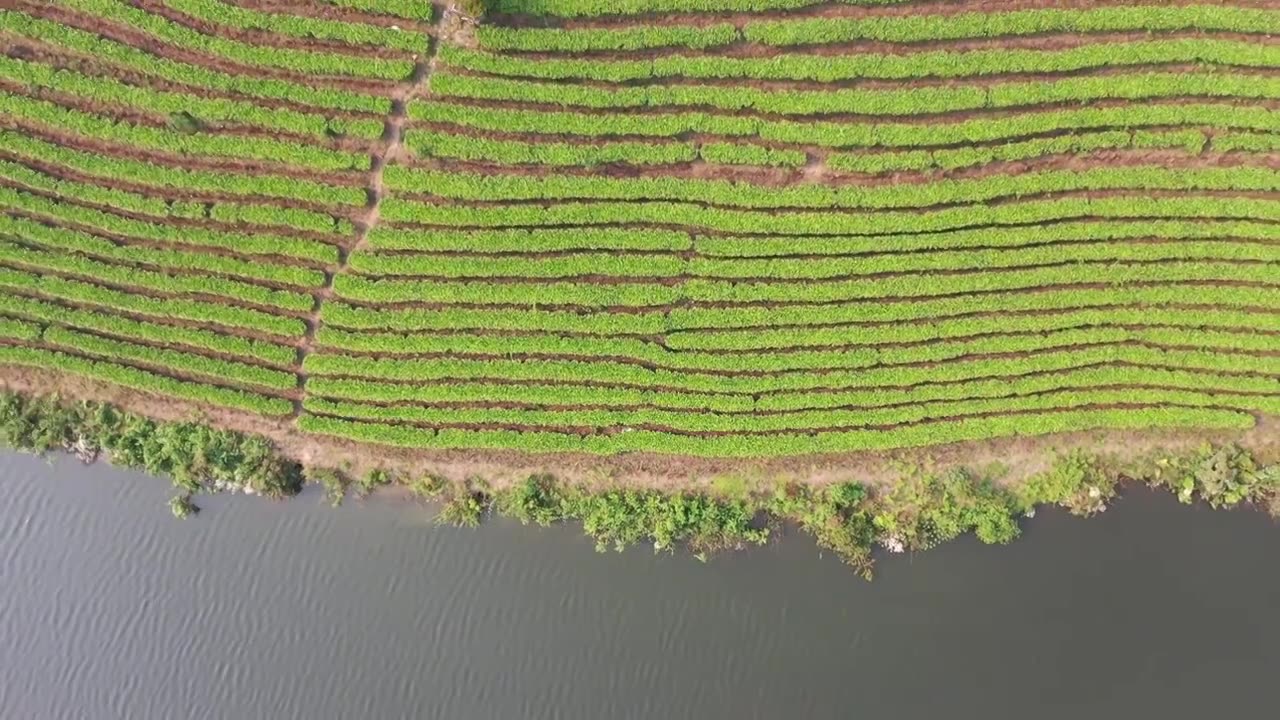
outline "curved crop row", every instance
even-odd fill
[[[275,365],[288,366],[297,358],[295,348],[208,330],[136,320],[122,316],[75,307],[55,304],[12,293],[0,295],[0,312],[40,321],[46,324],[54,324],[83,329],[128,340],[136,340],[165,345],[178,344],[200,350],[206,350]]]
[[[0,113],[33,124],[145,151],[183,155],[205,155],[213,157],[285,163],[303,168],[322,171],[368,170],[370,160],[368,154],[349,152],[263,137],[180,132],[172,129],[130,124],[112,118],[64,107],[55,103],[7,93],[0,90]]]
[[[623,162],[634,165],[659,165],[691,162],[697,155],[694,145],[686,143],[669,143],[621,142],[602,144],[579,144],[552,142],[528,142],[478,137],[437,132],[416,128],[406,134],[406,143],[418,153],[425,156],[513,165],[524,164],[589,166]]]
[[[922,323],[923,327],[876,328],[868,332],[834,338],[835,349],[793,350],[778,352],[771,347],[728,353],[723,350],[670,350],[651,342],[632,338],[561,337],[550,335],[490,336],[426,335],[408,336],[381,334],[369,336],[324,329],[317,340],[324,347],[380,353],[382,357],[410,360],[449,356],[482,358],[572,358],[624,363],[655,369],[715,374],[751,373],[761,375],[803,371],[845,370],[887,364],[935,362],[971,355],[1034,352],[1054,348],[1126,342],[1247,352],[1268,352],[1275,341],[1252,333],[1196,329],[1207,323],[1197,311],[1151,311],[1152,319],[1133,327],[1120,326],[1121,320],[1098,312],[1069,315],[1020,317],[1007,324],[987,319],[983,322]],[[902,337],[924,337],[925,344],[900,345]],[[1154,327],[1149,325],[1168,315],[1175,325]]]
[[[252,234],[214,230],[197,227],[181,227],[179,232],[174,231],[176,226],[163,224],[165,218],[156,218],[154,222],[115,215],[100,210],[48,199],[42,196],[0,187],[0,206],[36,215],[41,222],[69,223],[112,235],[164,243],[222,248],[246,255],[278,255],[323,263],[337,262],[338,251],[335,246],[316,241],[281,237],[268,234]]]
[[[52,227],[20,218],[8,216],[0,218],[0,233],[16,237],[27,243],[40,245],[55,251],[78,253],[119,262],[217,274],[294,286],[303,289],[320,287],[325,281],[324,273],[314,269],[247,261],[195,251],[178,251],[117,244],[93,235],[60,227]]]
[[[935,250],[848,258],[829,258],[817,263],[810,259],[740,259],[637,255],[612,252],[577,253],[546,258],[512,257],[449,257],[418,255],[355,253],[349,267],[363,275],[378,277],[410,276],[443,279],[507,278],[525,280],[595,276],[633,278],[724,279],[738,281],[853,278],[862,275],[913,273],[927,271],[967,271],[1082,262],[1119,261],[1123,262],[1204,259],[1280,263],[1280,246],[1216,239],[1204,242],[1118,243],[1077,243],[1066,246],[1042,245],[1020,248]]]
[[[907,87],[899,89],[764,90],[745,86],[689,85],[621,86],[613,88],[528,81],[442,72],[432,75],[431,93],[447,97],[597,109],[706,107],[722,111],[742,111],[795,116],[813,116],[835,114],[914,116],[1068,103],[1089,103],[1107,100],[1150,100],[1181,97],[1269,100],[1280,98],[1280,77],[1228,72],[1147,72],[1099,76],[1075,76],[1051,80],[1010,81],[984,86]]]
[[[1007,313],[1123,306],[1160,305],[1211,305],[1232,308],[1280,310],[1280,291],[1270,288],[1213,284],[1174,283],[1133,286],[995,292],[972,296],[919,299],[890,302],[865,300],[839,304],[798,304],[790,306],[659,308],[657,312],[577,312],[500,307],[492,308],[399,309],[359,307],[336,301],[325,302],[323,319],[327,325],[355,330],[413,331],[432,330],[468,330],[564,332],[591,335],[653,335],[676,331],[749,329],[758,330],[782,327],[892,323],[991,313]]]
[[[153,394],[247,411],[269,416],[288,415],[292,410],[292,404],[288,401],[242,390],[184,381],[124,365],[88,359],[65,353],[29,347],[0,346],[0,364],[29,366],[44,369],[51,369]]]
[[[297,379],[293,373],[217,358],[105,338],[59,327],[48,327],[41,337],[45,343],[101,359],[124,364],[140,363],[181,373],[202,375],[224,382],[254,385],[278,391],[290,391],[296,387]]]
[[[1038,395],[931,402],[891,408],[858,408],[854,410],[817,410],[765,415],[727,415],[675,412],[646,408],[619,410],[578,409],[558,410],[487,408],[465,408],[380,407],[313,400],[305,409],[309,412],[353,418],[449,427],[515,426],[526,429],[572,432],[577,428],[591,428],[597,435],[648,427],[679,436],[719,433],[759,435],[769,433],[894,426],[984,414],[1019,411],[1056,410],[1086,406],[1121,404],[1225,408],[1244,411],[1277,411],[1280,401],[1272,398],[1241,395],[1210,387],[1209,391],[1132,388],[1119,389],[1050,390]]]
[[[434,18],[434,8],[430,3],[419,0],[323,0],[329,4],[341,7],[354,9],[378,15],[384,15],[428,22]]]
[[[675,437],[668,434],[639,430],[633,432],[583,437],[544,432],[440,430],[362,422],[306,414],[297,421],[304,431],[385,445],[438,449],[516,449],[528,453],[579,452],[607,455],[629,452],[656,452],[703,457],[765,457],[882,450],[1007,437],[1099,429],[1132,430],[1191,428],[1203,431],[1213,429],[1248,429],[1256,422],[1251,414],[1237,411],[1162,406],[1112,409],[1094,409],[1001,415],[946,422],[926,423],[887,430],[873,430],[757,436]]]
[[[444,102],[412,103],[409,114],[416,120],[458,125],[492,132],[609,137],[637,136],[670,138],[692,133],[731,137],[756,137],[769,142],[809,144],[838,148],[857,147],[922,147],[994,142],[1049,133],[1097,129],[1191,125],[1265,132],[1280,132],[1280,115],[1265,108],[1220,103],[1140,104],[1120,106],[1025,110],[993,117],[946,119],[927,124],[884,121],[868,122],[808,122],[684,111],[659,113],[611,112],[592,113],[471,106]]]
[[[172,318],[236,328],[291,338],[300,338],[305,330],[304,321],[243,307],[178,298],[158,298],[51,275],[37,275],[0,266],[0,287],[31,293],[75,303],[93,305],[113,310],[164,319]]]
[[[0,262],[17,264],[44,272],[57,272],[91,278],[95,281],[126,288],[136,288],[165,293],[197,295],[212,295],[289,311],[302,312],[310,310],[314,303],[312,296],[306,293],[272,289],[250,283],[204,275],[172,274],[94,260],[82,255],[36,250],[14,243],[0,240]]]
[[[210,90],[292,102],[322,108],[386,116],[391,110],[391,99],[339,89],[318,87],[312,84],[252,75],[231,74],[200,65],[177,61],[67,25],[5,9],[0,9],[0,30],[72,50],[94,58],[99,63],[110,63],[134,74]]]
[[[753,12],[802,8],[818,4],[824,0],[491,0],[487,6],[490,11],[516,14],[573,17],[612,15],[633,15],[649,13],[691,12],[721,12],[730,11]],[[907,0],[836,0],[841,3],[851,5],[888,5],[903,2]]]
[[[1210,139],[1199,129],[1163,131],[1122,130],[1091,132],[1031,139],[999,145],[883,152],[833,153],[825,158],[827,166],[838,171],[873,173],[904,171],[954,170],[997,162],[1023,161],[1049,155],[1091,153],[1099,150],[1136,149],[1181,149],[1189,155],[1200,155]]]
[[[55,163],[80,173],[137,184],[151,185],[189,193],[212,193],[239,196],[261,196],[273,199],[298,201],[326,206],[363,206],[368,195],[364,187],[338,186],[304,179],[258,173],[252,174],[190,169],[159,164],[150,160],[139,160],[84,151],[28,137],[4,147],[6,151],[22,151],[25,156],[29,152],[42,163]],[[5,131],[2,136],[6,141],[22,135]]]
[[[1093,33],[1139,31],[1146,32],[1207,31],[1245,33],[1262,35],[1280,33],[1280,12],[1265,8],[1234,7],[1226,5],[1131,5],[1077,9],[1043,8],[990,13],[931,14],[927,13],[886,17],[844,18],[808,18],[750,22],[743,28],[742,36],[749,41],[778,46],[808,45],[868,40],[899,43],[916,43],[977,38],[996,38],[1054,33]]]
[[[350,220],[338,220],[326,214],[295,208],[282,208],[233,202],[208,203],[201,201],[187,201],[142,194],[93,183],[64,179],[18,162],[0,159],[0,177],[19,188],[30,197],[32,191],[58,198],[72,198],[78,203],[89,203],[118,212],[194,220],[211,219],[226,223],[248,223],[262,225],[272,229],[283,228],[313,232],[348,234],[351,230]],[[13,200],[15,190],[8,188],[7,200]],[[24,162],[38,162],[40,158],[32,159],[20,155]],[[8,135],[0,131],[0,140]],[[42,204],[40,200],[30,200],[38,205]]]
[[[204,97],[185,93],[158,90],[97,75],[89,75],[63,68],[57,68],[41,63],[0,57],[0,71],[8,80],[36,89],[49,89],[68,94],[92,103],[142,110],[154,115],[184,114],[201,126],[211,123],[248,127],[312,137],[323,142],[335,135],[351,135],[367,139],[377,139],[382,135],[384,123],[381,119],[344,120],[319,114],[301,112],[286,108],[270,107],[233,99]]]
[[[623,250],[649,252],[666,251],[677,252],[692,249],[694,240],[686,233],[656,229],[579,228],[573,229],[513,230],[427,230],[395,228],[380,224],[370,230],[367,236],[367,245],[374,250],[409,250],[423,252],[502,253],[540,252],[555,252],[571,250]],[[362,256],[352,255],[353,262]]]
[[[624,387],[677,389],[728,394],[746,394],[836,388],[901,387],[924,383],[951,382],[978,378],[1048,372],[1104,363],[1127,363],[1179,369],[1195,369],[1264,375],[1275,372],[1275,358],[1216,350],[1183,350],[1144,346],[1124,341],[1077,347],[1052,347],[1025,355],[966,356],[937,366],[912,364],[876,365],[818,373],[798,372],[761,375],[729,375],[646,368],[616,361],[435,358],[431,359],[399,359],[328,355],[309,355],[303,365],[309,375],[330,375],[420,383],[478,379],[517,382],[619,385]]]
[[[658,177],[615,178],[596,175],[487,175],[397,167],[385,170],[386,184],[403,192],[423,193],[455,200],[503,202],[545,200],[666,201],[677,200],[726,207],[868,209],[922,208],[1065,192],[1107,190],[1221,190],[1274,192],[1280,189],[1280,171],[1262,167],[1219,167],[1178,169],[1149,165],[1117,167],[1096,167],[1083,170],[1051,170],[973,178],[840,186],[801,184],[777,187],[730,181]]]
[[[330,52],[306,51],[275,47],[261,47],[218,36],[206,35],[154,13],[116,0],[62,0],[64,6],[113,22],[127,26],[166,43],[199,51],[243,64],[315,75],[349,76],[391,80],[404,80],[412,74],[413,64],[411,60],[392,60],[339,54]]]
[[[734,79],[827,82],[862,79],[954,78],[1025,73],[1065,73],[1109,67],[1195,63],[1246,68],[1269,68],[1280,65],[1280,48],[1246,42],[1205,38],[1167,38],[1135,41],[1095,43],[1060,49],[1001,48],[958,51],[924,50],[908,54],[855,53],[844,55],[788,54],[763,57],[741,57],[714,55],[664,55],[638,60],[608,60],[596,58],[536,58],[489,53],[456,46],[443,46],[440,57],[450,66],[481,73],[511,77],[565,80],[585,80],[613,83],[660,80],[665,78]],[[518,33],[572,33],[575,40],[583,33],[624,33],[632,31],[521,29]],[[705,28],[680,28],[704,39]],[[480,32],[482,41],[490,33]],[[603,48],[612,51],[627,48]]]
[[[383,220],[450,227],[490,228],[636,224],[673,225],[740,234],[809,235],[866,235],[896,233],[920,233],[1004,225],[1025,225],[1091,217],[1132,219],[1227,218],[1275,222],[1280,219],[1280,202],[1269,199],[1206,196],[1160,197],[1132,194],[1123,196],[1047,198],[997,204],[962,205],[921,211],[838,212],[834,211],[762,211],[715,208],[687,202],[567,202],[543,205],[441,206],[389,198],[383,202],[381,211]],[[1177,184],[1186,178],[1173,178]]]

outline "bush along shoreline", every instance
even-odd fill
[[[560,482],[548,475],[537,475],[498,489],[478,477],[459,482],[428,475],[410,479],[382,469],[357,478],[338,468],[308,467],[281,456],[269,439],[194,423],[157,421],[97,402],[66,403],[57,397],[0,392],[0,445],[38,453],[64,449],[89,463],[103,456],[114,465],[171,477],[178,494],[169,503],[179,518],[199,512],[193,498],[200,493],[239,491],[279,499],[297,494],[307,481],[321,485],[335,506],[349,494],[364,495],[382,486],[401,485],[418,497],[439,503],[438,523],[476,526],[491,512],[529,523],[579,522],[601,551],[649,543],[658,551],[684,546],[701,559],[714,552],[765,543],[789,524],[797,526],[864,576],[870,579],[875,551],[921,551],[971,531],[983,542],[1003,545],[1019,537],[1019,517],[1032,516],[1039,505],[1059,505],[1082,517],[1105,511],[1124,480],[1170,489],[1182,502],[1202,501],[1220,509],[1252,504],[1280,518],[1280,464],[1259,464],[1248,450],[1234,445],[1205,446],[1194,451],[1115,460],[1077,450],[1056,457],[1049,470],[1009,487],[994,482],[998,470],[979,474],[960,467],[936,472],[909,468],[893,486],[870,488],[854,482],[817,486],[794,483],[778,484],[767,492],[749,491],[744,483],[718,481],[713,492],[672,493],[640,488],[591,489]]]

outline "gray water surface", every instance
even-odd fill
[[[1086,520],[1043,511],[1012,546],[992,548],[964,539],[925,554],[882,558],[875,583],[865,583],[799,535],[703,564],[684,554],[597,553],[576,527],[541,529],[495,520],[475,531],[433,527],[426,508],[381,498],[330,509],[314,491],[283,504],[242,497],[202,498],[199,518],[181,522],[168,515],[166,481],[98,465],[0,453],[0,718],[583,718],[1138,718],[1272,717],[1280,658],[1280,528],[1260,513],[1184,507],[1167,496],[1136,490],[1102,517]]]

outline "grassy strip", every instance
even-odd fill
[[[141,75],[211,90],[279,100],[287,100],[324,109],[341,110],[378,115],[391,113],[391,101],[387,98],[271,78],[227,73],[202,66],[168,59],[135,47],[52,21],[33,17],[14,11],[0,9],[0,29],[32,39],[73,50]],[[330,127],[337,132],[359,132],[360,123],[375,120],[368,117],[350,126],[342,118],[330,118]]]
[[[187,15],[208,22],[244,30],[252,30],[300,38],[335,41],[350,45],[362,45],[396,49],[414,53],[425,53],[428,49],[428,37],[418,33],[401,31],[377,25],[369,25],[278,13],[259,12],[219,0],[164,0],[166,5]]]
[[[607,137],[632,136],[674,138],[690,132],[728,137],[757,137],[767,141],[837,147],[922,147],[993,142],[1034,135],[1076,130],[1191,125],[1230,129],[1280,132],[1280,121],[1270,109],[1239,105],[1189,102],[1169,105],[1138,104],[1118,106],[1024,110],[994,118],[986,117],[957,120],[942,118],[927,124],[885,121],[867,122],[805,122],[684,111],[659,113],[607,112],[592,113],[484,107],[444,102],[411,103],[408,111],[414,120],[451,124],[495,132]]]
[[[136,293],[116,290],[86,282],[49,275],[37,275],[0,266],[0,287],[16,290],[80,304],[88,304],[114,310],[164,319],[173,318],[269,333],[288,338],[300,338],[305,330],[305,323],[295,318],[288,318],[252,309],[177,298],[154,298]]]
[[[345,205],[360,207],[366,202],[366,190],[362,187],[340,187],[298,178],[260,174],[253,175],[209,170],[197,170],[161,165],[149,160],[134,160],[78,150],[4,130],[0,135],[8,151],[38,158],[45,163],[54,163],[85,174],[134,183],[170,188],[182,191],[270,197],[314,203],[326,206]],[[283,211],[279,216],[287,221],[292,216]]]
[[[1003,225],[1027,225],[1082,218],[1164,219],[1189,218],[1233,218],[1275,222],[1280,218],[1280,203],[1269,199],[1206,196],[1160,197],[1130,195],[1100,198],[1072,197],[1023,200],[1015,203],[966,205],[919,211],[839,212],[827,211],[757,211],[719,208],[686,202],[604,202],[588,203],[574,202],[477,207],[429,205],[392,196],[381,203],[381,218],[393,222],[411,222],[448,227],[490,228],[636,224],[678,225],[739,234],[814,235],[870,235],[894,233],[925,233]],[[1200,179],[1195,175],[1177,178],[1171,170],[1155,169],[1176,186]]]
[[[668,54],[637,60],[514,56],[491,53],[458,46],[442,46],[440,56],[449,66],[481,73],[511,77],[626,83],[674,78],[828,82],[861,79],[957,78],[1025,73],[1066,73],[1099,68],[1165,64],[1202,64],[1264,69],[1280,65],[1280,52],[1273,47],[1246,42],[1200,38],[1167,38],[1136,41],[1093,43],[1062,49],[1029,49],[1011,48],[958,51],[924,50],[906,54],[857,53],[845,55],[782,54],[762,58]],[[597,46],[597,40],[609,41],[608,34],[644,33],[675,28],[652,28],[616,30],[509,29],[482,26],[479,33],[482,42],[495,31],[517,33],[516,40],[531,45],[558,44],[557,39],[587,46],[571,50],[603,49],[614,53],[623,48]],[[700,39],[712,39],[705,28],[678,28]],[[513,49],[561,51],[561,47],[545,48],[523,46]]]
[[[93,260],[78,254],[36,250],[11,242],[0,241],[0,261],[36,269],[40,272],[66,273],[92,278],[96,281],[128,288],[136,288],[165,293],[184,294],[208,294],[288,310],[303,312],[310,310],[314,304],[311,294],[273,289],[238,281],[215,277],[171,274]]]
[[[277,162],[320,171],[368,170],[370,161],[368,154],[348,152],[262,137],[219,135],[202,132],[190,133],[172,129],[129,124],[107,117],[66,108],[51,102],[0,92],[0,112],[25,121],[145,151],[169,153],[179,155],[207,155],[213,157]]]
[[[42,338],[44,342],[83,354],[122,364],[142,363],[182,373],[192,373],[235,384],[249,384],[280,391],[291,391],[297,386],[297,378],[293,373],[196,354],[105,338],[59,327],[45,328]]]
[[[165,243],[179,243],[223,248],[247,255],[280,255],[329,264],[337,261],[337,247],[320,242],[262,234],[227,232],[196,227],[178,227],[160,222],[156,223],[119,216],[91,208],[56,201],[33,194],[0,187],[0,205],[50,217],[59,222],[77,223],[108,233]]]
[[[516,382],[620,385],[640,389],[669,389],[696,392],[754,394],[837,388],[903,387],[923,383],[953,382],[983,378],[1049,372],[1107,363],[1123,363],[1179,369],[1261,374],[1275,373],[1275,358],[1210,350],[1178,350],[1139,346],[1122,341],[1082,347],[1068,346],[1055,348],[1043,339],[1013,336],[977,342],[997,352],[1006,349],[1014,354],[1028,346],[1049,346],[1027,355],[999,356],[975,356],[933,367],[918,365],[881,365],[821,373],[805,372],[731,376],[649,368],[609,361],[496,359],[480,360],[460,358],[410,359],[373,358],[336,355],[308,355],[303,366],[309,375],[419,382],[493,380]],[[898,352],[908,364],[915,360],[910,353]],[[1065,335],[1077,338],[1088,333],[1076,332]]]
[[[142,9],[113,0],[65,0],[65,4],[73,9],[133,28],[166,43],[217,56],[248,65],[285,70],[306,74],[365,77],[393,80],[402,80],[412,75],[413,63],[408,60],[387,60],[334,53],[304,51],[275,47],[260,47],[213,35],[206,35]]]
[[[85,75],[72,70],[55,68],[44,64],[0,57],[0,70],[12,81],[37,89],[50,89],[88,99],[97,103],[142,109],[151,114],[174,115],[183,114],[200,127],[211,123],[255,127],[313,137],[326,143],[333,134],[349,134],[368,139],[379,139],[383,130],[382,119],[373,119],[339,122],[319,114],[306,113],[279,107],[264,107],[251,102],[157,90],[97,75]]]
[[[723,111],[743,111],[800,116],[847,114],[874,116],[910,116],[1067,103],[1089,103],[1107,100],[1146,100],[1187,97],[1262,100],[1280,98],[1280,79],[1252,74],[1220,72],[1177,73],[1148,72],[1101,76],[1079,76],[1048,80],[1004,82],[987,86],[910,87],[895,89],[762,90],[746,86],[665,85],[610,88],[552,82],[548,83],[441,72],[432,76],[431,93],[444,97],[541,104],[595,109],[707,107]]]
[[[45,324],[63,325],[114,336],[122,339],[164,344],[179,344],[278,365],[291,365],[296,359],[297,351],[293,348],[223,333],[172,325],[138,321],[117,315],[50,303],[12,293],[0,295],[0,312],[40,321]]]
[[[641,430],[606,436],[594,435],[581,437],[556,433],[495,430],[438,430],[346,420],[305,414],[298,422],[304,431],[378,444],[427,449],[517,449],[525,453],[576,452],[607,455],[629,452],[655,452],[713,458],[786,456],[859,451],[875,451],[1020,436],[1103,429],[1138,430],[1193,428],[1199,430],[1243,430],[1254,426],[1254,418],[1247,413],[1225,410],[1175,407],[1046,411],[920,424],[889,430],[859,430],[827,433],[750,436],[681,437]]]
[[[0,350],[0,363],[54,370],[157,395],[247,411],[269,416],[283,416],[292,412],[292,404],[287,401],[241,390],[178,380],[167,376],[141,370],[130,366],[88,359],[64,353],[26,347],[2,346]]]
[[[0,233],[15,236],[26,242],[37,243],[48,248],[71,253],[81,253],[127,263],[135,263],[165,268],[186,269],[278,283],[304,288],[315,288],[325,284],[324,272],[306,268],[246,261],[195,251],[177,251],[117,244],[99,237],[60,227],[52,227],[16,217],[1,217],[0,222]]]
[[[468,426],[477,429],[497,425],[570,433],[576,428],[589,428],[602,435],[642,428],[661,428],[664,434],[684,436],[708,433],[758,434],[854,428],[873,428],[914,423],[943,421],[960,417],[990,413],[1043,411],[1116,404],[1237,409],[1249,412],[1275,412],[1280,409],[1280,400],[1249,395],[1235,395],[1217,387],[1201,386],[1208,391],[1129,388],[1118,390],[1053,390],[1037,395],[920,403],[890,408],[858,408],[854,410],[812,410],[770,415],[724,415],[667,411],[647,408],[617,410],[573,409],[567,410],[386,407],[316,400],[307,401],[306,412],[327,416],[436,427]]]
[[[659,177],[612,178],[599,175],[491,175],[436,171],[395,166],[386,169],[385,179],[389,186],[407,192],[425,193],[449,199],[492,202],[545,200],[680,201],[705,203],[721,207],[879,209],[920,208],[1067,192],[1107,190],[1222,190],[1272,192],[1280,191],[1280,171],[1259,167],[1196,168],[1176,169],[1150,165],[1129,167],[1098,167],[1081,170],[1051,170],[973,178],[857,185],[795,184],[779,187],[728,181]]]
[[[778,46],[808,45],[868,40],[901,43],[915,43],[976,38],[994,38],[1052,33],[1095,33],[1141,31],[1152,32],[1172,32],[1189,30],[1267,34],[1280,33],[1280,13],[1270,9],[1206,5],[1167,6],[1150,5],[1069,9],[1047,8],[992,13],[978,12],[955,14],[927,13],[888,17],[842,18],[824,17],[750,22],[743,28],[742,36],[749,41]]]
[[[427,230],[390,227],[380,223],[369,231],[366,245],[375,250],[409,250],[423,252],[461,252],[484,253],[547,252],[574,250],[684,251],[693,248],[693,240],[686,233],[649,228],[637,229],[593,228],[494,231],[482,230]],[[353,263],[362,257],[363,253],[352,254]]]
[[[693,145],[688,143],[664,143],[624,142],[601,144],[581,144],[550,142],[530,142],[486,138],[437,132],[424,129],[415,129],[407,132],[406,141],[418,155],[514,165],[523,164],[574,166],[591,166],[614,163],[625,163],[633,165],[659,165],[691,162],[696,156]]]

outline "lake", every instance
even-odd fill
[[[864,582],[796,531],[764,547],[698,561],[685,553],[599,553],[575,526],[542,529],[494,519],[474,531],[435,527],[428,508],[385,496],[330,509],[316,490],[279,504],[244,496],[200,498],[201,515],[185,522],[169,515],[167,481],[105,466],[3,453],[0,464],[0,717],[7,718],[625,718],[1146,718],[1260,717],[1272,714],[1280,646],[1280,528],[1262,513],[1181,506],[1170,496],[1135,488],[1103,516],[1086,520],[1049,510],[1024,523],[1024,537],[1009,547],[988,547],[966,538],[923,554],[881,557],[875,582]]]

